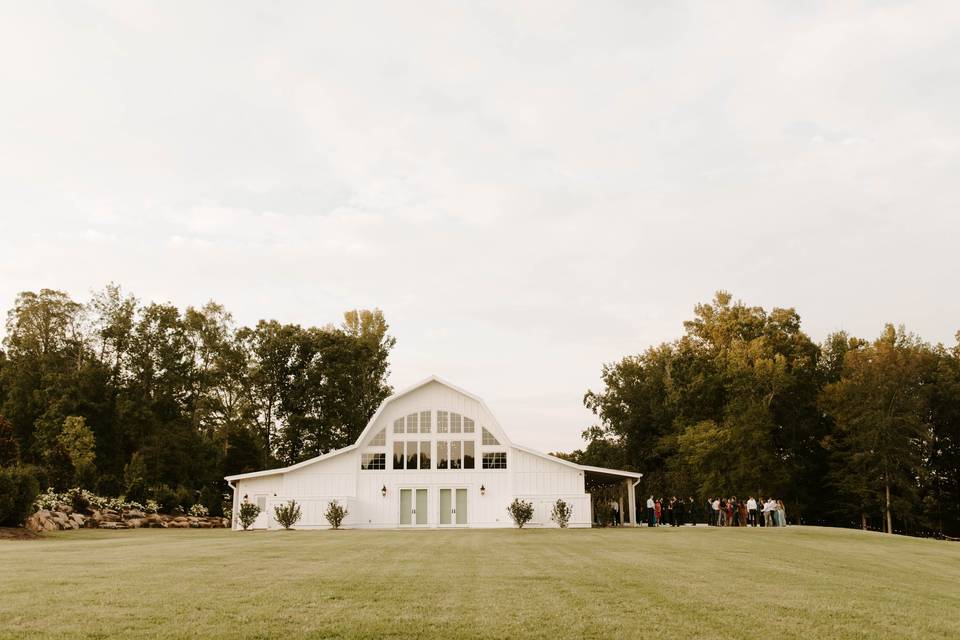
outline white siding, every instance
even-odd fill
[[[266,496],[267,508],[254,528],[274,528],[273,507],[294,498],[301,506],[302,518],[296,528],[320,528],[328,526],[323,514],[329,502],[335,500],[346,506],[349,512],[343,526],[352,527],[388,528],[400,526],[400,493],[402,489],[426,489],[428,506],[427,527],[441,527],[439,511],[441,489],[466,488],[468,497],[468,527],[513,527],[506,508],[516,497],[533,502],[535,511],[532,526],[554,526],[549,517],[553,505],[559,497],[570,503],[575,511],[570,526],[591,526],[590,498],[584,489],[584,471],[576,466],[513,447],[494,417],[480,400],[436,380],[432,380],[406,393],[391,399],[383,405],[354,448],[296,468],[270,475],[236,480],[238,504],[246,494],[252,502],[259,496]],[[393,443],[398,440],[431,441],[431,470],[392,470]],[[437,469],[437,440],[474,440],[476,469]],[[393,422],[398,418],[425,411],[431,411],[431,429],[429,434],[393,434]],[[475,422],[473,434],[437,433],[437,410],[455,412]],[[386,454],[386,470],[360,470],[361,453],[382,452]],[[483,451],[502,451],[507,453],[507,469],[482,469]],[[480,439],[484,427],[500,441],[499,446],[483,446]],[[382,429],[386,429],[386,447],[372,447],[367,444]]]

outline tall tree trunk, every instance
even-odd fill
[[[886,533],[892,534],[891,500],[890,495],[890,487],[888,481],[885,485],[885,515]]]
[[[866,531],[868,527],[867,524],[867,517],[865,512],[861,512],[861,522],[862,530]]]

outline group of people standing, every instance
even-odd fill
[[[707,498],[703,506],[703,519],[710,526],[752,526],[781,527],[786,526],[785,504],[780,500],[749,497],[747,500],[739,500],[735,496],[730,498]],[[650,495],[646,502],[646,521],[649,526],[683,526],[687,524],[696,525],[698,509],[692,495],[686,499],[674,497],[667,500]]]
[[[786,526],[785,506],[782,500],[761,497],[756,500],[752,495],[745,501],[734,496],[730,498],[707,498],[704,508],[704,512],[709,524],[716,526],[752,526],[781,527]]]

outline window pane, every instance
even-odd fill
[[[474,457],[475,443],[474,441],[464,441],[463,446],[463,469],[475,469],[475,464]]]
[[[450,469],[461,469],[461,441],[452,441],[450,444]]]
[[[482,429],[482,445],[499,445],[499,443],[495,437],[484,427]]]
[[[462,418],[460,414],[454,413],[450,413],[450,433],[461,433],[461,426]]]
[[[448,411],[437,411],[437,433],[448,433]]]
[[[506,452],[488,452],[483,454],[482,463],[482,469],[506,469]]]
[[[419,469],[431,469],[431,441],[420,441],[420,460]]]
[[[437,441],[437,469],[448,469],[448,445],[447,441]]]
[[[406,444],[407,464],[406,468],[409,470],[412,469],[417,469],[417,461],[418,457],[417,448],[417,441],[409,441]]]
[[[396,433],[404,433],[404,418],[400,418],[394,421],[393,432]]]
[[[257,505],[261,512],[264,512],[266,508],[266,496],[257,496],[256,499]]]
[[[386,453],[365,453],[361,455],[361,469],[368,470],[385,470],[385,463]]]
[[[404,443],[395,441],[393,449],[393,469],[404,469]]]
[[[420,433],[431,433],[431,411],[421,411],[420,414]]]
[[[470,418],[464,417],[463,420],[463,433],[474,433],[475,425],[474,421]]]
[[[418,413],[413,413],[415,414],[408,415],[406,419],[406,433],[418,433]]]
[[[385,429],[382,429],[371,439],[370,444],[372,446],[384,446],[386,441]]]

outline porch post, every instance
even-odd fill
[[[630,526],[635,527],[638,525],[638,520],[636,512],[637,508],[635,494],[635,487],[629,478],[625,482],[627,489],[629,508],[630,522]]]
[[[622,490],[618,492],[618,503],[620,518],[620,522],[621,526],[625,525],[626,521],[624,509],[624,496]]]

